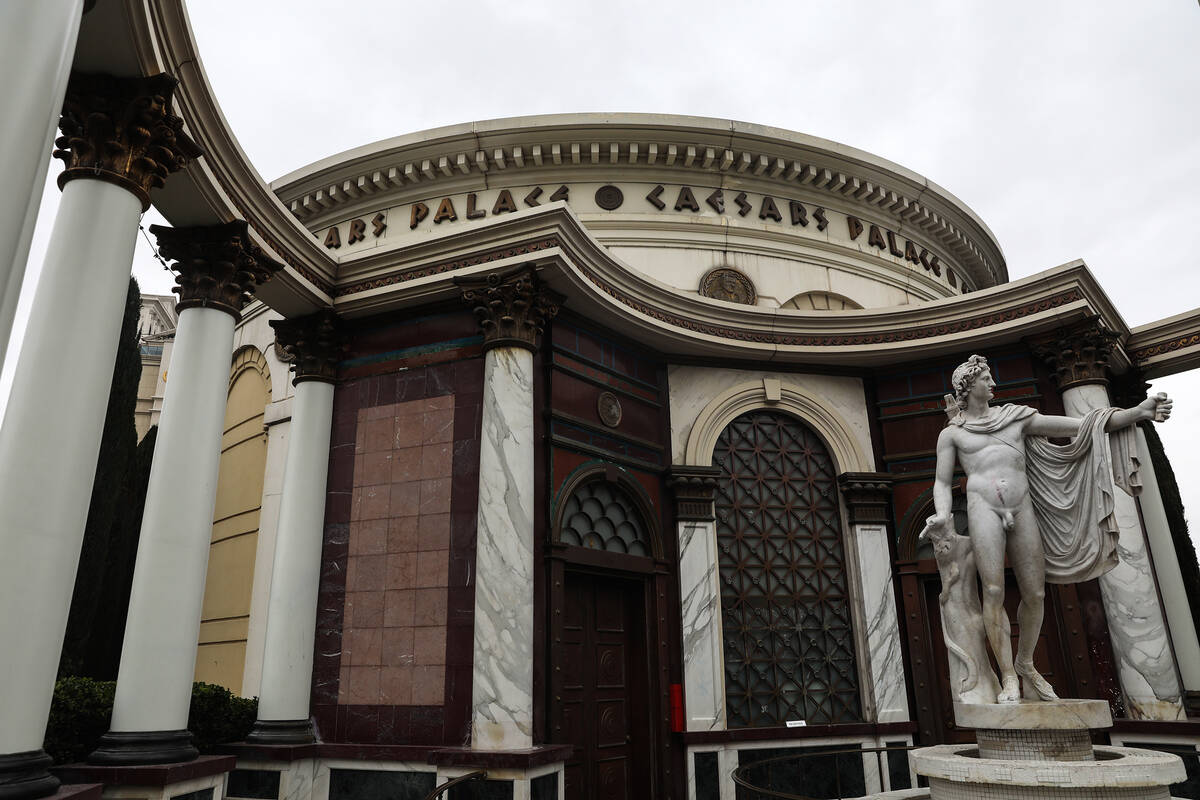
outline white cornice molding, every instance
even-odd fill
[[[1200,367],[1200,307],[1180,314],[1133,328],[1124,347],[1141,369],[1145,377],[1149,379],[1178,373]]]
[[[175,178],[156,200],[172,224],[200,224],[246,219],[257,244],[287,266],[259,290],[259,296],[285,313],[295,313],[329,304],[336,264],[305,227],[290,214],[250,163],[224,118],[203,69],[182,0],[125,0],[137,57],[145,74],[168,72],[181,81],[173,100],[176,112],[183,118],[190,134],[206,153],[187,168],[187,181]]]
[[[374,314],[455,298],[457,292],[449,276],[476,274],[531,263],[540,269],[544,281],[567,297],[567,305],[668,354],[861,366],[885,364],[901,358],[925,358],[1018,340],[1095,315],[1124,337],[1129,329],[1082,261],[1075,261],[1024,279],[952,299],[896,307],[828,312],[750,307],[690,295],[657,281],[620,260],[584,226],[567,205],[560,203],[511,213],[412,247],[374,250],[355,262],[355,271],[340,281],[334,308],[350,316]],[[1120,372],[1128,365],[1118,353],[1114,364]]]
[[[1003,256],[993,234],[974,213],[950,193],[917,174],[867,153],[814,137],[732,121],[650,115],[565,115],[481,122],[412,134],[326,159],[268,186],[249,162],[220,111],[200,61],[182,0],[122,0],[138,61],[146,75],[166,70],[180,79],[175,108],[206,153],[159,193],[159,201],[173,224],[201,224],[241,218],[250,222],[257,244],[289,266],[258,292],[261,299],[287,317],[333,304],[353,315],[452,295],[448,273],[486,272],[508,263],[536,262],[578,309],[590,309],[618,325],[631,325],[666,352],[867,366],[906,357],[927,357],[1039,333],[1093,315],[1126,338],[1130,331],[1082,262],[1073,262],[1030,277],[960,297],[888,309],[826,312],[747,308],[679,293],[620,262],[565,208],[538,207],[400,251],[379,249],[340,267],[274,192],[276,188],[302,215],[308,195],[320,206],[414,185],[449,185],[460,177],[478,181],[496,170],[526,171],[530,176],[564,165],[615,168],[646,176],[645,168],[705,172],[746,182],[798,187],[863,204],[928,233],[974,267],[976,284],[1007,279]],[[1136,329],[1127,349],[1156,375],[1200,363],[1200,310]],[[400,272],[448,263],[458,256],[462,264],[406,281],[391,281]],[[1120,372],[1128,363],[1123,349],[1113,365]]]
[[[493,120],[435,129],[387,140],[333,156],[278,179],[271,185],[291,211],[314,228],[375,206],[399,205],[436,194],[448,195],[513,181],[528,183],[551,182],[572,171],[577,181],[613,180],[687,182],[698,174],[706,184],[736,182],[737,187],[780,196],[803,192],[806,200],[825,198],[870,209],[901,227],[917,227],[962,261],[976,286],[986,286],[1007,280],[1007,270],[1000,246],[986,224],[955,196],[923,176],[861,150],[804,134],[729,120],[650,114],[563,114]]]

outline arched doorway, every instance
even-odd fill
[[[620,469],[606,464],[582,469],[565,484],[557,502],[548,560],[550,589],[548,715],[550,741],[575,745],[575,751],[565,768],[565,794],[572,799],[612,798],[618,800],[656,796],[664,734],[657,723],[662,689],[658,666],[661,657],[655,622],[666,572],[659,528],[643,490]]]

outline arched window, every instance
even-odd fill
[[[815,724],[850,722],[862,720],[835,467],[826,446],[810,428],[792,416],[769,410],[754,410],[736,417],[719,436],[712,461],[722,472],[716,495],[716,527],[722,603],[727,717],[729,728],[779,726],[792,719]]]
[[[863,309],[862,305],[850,298],[834,292],[818,291],[809,291],[797,295],[782,304],[782,308],[786,309],[809,310],[834,310]]]
[[[634,498],[626,489],[617,483],[604,480],[591,480],[580,485],[569,495],[562,513],[559,540],[564,544],[633,555],[650,557],[654,555],[652,541],[646,529]]]

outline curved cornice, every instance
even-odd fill
[[[197,161],[154,197],[154,203],[174,225],[196,225],[245,219],[257,244],[287,266],[286,270],[260,289],[257,295],[286,316],[329,304],[336,264],[305,227],[288,212],[248,160],[222,114],[203,69],[182,0],[124,0],[136,58],[144,74],[168,72],[181,81],[173,100],[178,113],[186,122],[187,131],[204,149],[206,157]]]
[[[446,182],[464,176],[475,181],[498,169],[535,171],[558,163],[603,164],[646,174],[645,168],[702,171],[748,185],[791,185],[795,191],[830,194],[829,201],[862,205],[909,228],[921,229],[959,259],[976,286],[1001,282],[1008,278],[1002,253],[988,227],[953,195],[919,175],[873,155],[823,139],[747,123],[693,117],[623,114],[578,114],[479,122],[408,135],[332,157],[284,178],[278,185],[295,210],[303,214],[308,193],[315,209],[399,185]],[[208,153],[154,196],[154,203],[174,225],[204,225],[240,218],[249,222],[255,242],[288,267],[258,292],[262,300],[289,317],[329,306],[341,270],[333,257],[281,201],[251,165],[226,122],[205,75],[182,0],[108,0],[106,12],[119,21],[122,42],[116,43],[94,30],[86,46],[122,71],[135,61],[144,75],[167,71],[181,80],[174,103],[190,134]]]
[[[751,307],[685,294],[623,263],[595,237],[562,202],[510,214],[417,246],[376,250],[337,288],[336,309],[350,316],[380,313],[453,297],[449,274],[468,275],[529,263],[537,265],[545,282],[566,296],[568,306],[626,332],[662,352],[681,355],[871,367],[900,358],[957,354],[976,346],[989,346],[1048,331],[1089,315],[1098,315],[1108,327],[1123,335],[1129,330],[1081,260],[1011,283],[950,299],[896,307],[830,312]]]
[[[568,170],[603,172],[605,179],[692,181],[736,185],[780,197],[799,192],[840,205],[865,206],[902,229],[917,228],[960,260],[976,286],[991,286],[1009,279],[1003,255],[993,233],[962,201],[925,177],[872,154],[825,139],[739,121],[686,116],[639,114],[563,114],[499,119],[439,128],[394,138],[329,157],[274,181],[272,186],[296,216],[318,226],[376,205],[386,196],[398,205],[412,198],[470,190],[486,178],[537,182]]]
[[[1015,282],[949,299],[896,308],[827,312],[748,308],[680,293],[619,262],[561,203],[525,211],[399,251],[380,248],[340,267],[253,168],[230,131],[203,71],[182,0],[108,0],[86,17],[77,52],[78,65],[119,74],[169,72],[181,80],[174,102],[188,132],[207,153],[157,191],[152,200],[173,225],[202,225],[245,218],[257,244],[288,267],[258,291],[258,297],[287,317],[334,305],[354,315],[401,307],[452,293],[442,273],[470,274],[516,263],[535,262],[573,306],[633,330],[666,353],[866,366],[891,362],[902,356],[931,357],[1014,340],[1096,314],[1124,339],[1130,331],[1082,262],[1076,261]],[[958,198],[917,174],[860,150],[801,134],[725,120],[621,114],[538,117],[475,123],[405,136],[332,157],[281,179],[277,189],[303,214],[304,198],[325,189],[341,190],[348,197],[389,186],[441,182],[501,168],[537,171],[556,160],[639,169],[646,163],[737,176],[747,181],[782,181],[869,205],[930,233],[979,270],[978,284],[1008,279],[1003,257],[991,231]],[[1129,353],[1160,375],[1199,361],[1195,312],[1136,329],[1129,341]],[[1113,365],[1120,372],[1130,363],[1123,349]]]

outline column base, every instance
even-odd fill
[[[192,743],[192,734],[186,730],[174,731],[120,732],[110,731],[101,737],[98,748],[87,757],[88,764],[120,766],[168,764],[194,761],[200,753]]]
[[[0,755],[0,800],[28,800],[54,795],[61,782],[47,771],[54,761],[44,750],[39,750]]]
[[[300,720],[257,720],[245,740],[248,743],[274,745],[311,744],[316,742],[315,732],[311,719]]]

